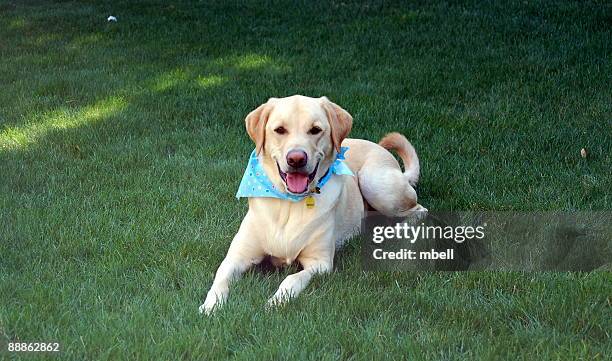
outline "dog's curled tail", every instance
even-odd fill
[[[411,143],[401,133],[393,132],[388,134],[380,140],[379,145],[388,150],[395,150],[403,161],[404,165],[404,173],[410,184],[414,186],[418,182],[420,171],[419,159],[415,150]]]

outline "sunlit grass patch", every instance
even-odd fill
[[[190,78],[190,74],[183,69],[176,69],[169,72],[158,76],[154,83],[153,89],[157,91],[163,91],[174,87],[186,81]]]
[[[241,69],[253,69],[271,65],[273,62],[269,56],[265,56],[254,54],[249,54],[249,55],[238,57],[233,60],[235,66]]]
[[[119,97],[111,97],[98,102],[93,105],[80,108],[71,108],[67,107],[37,116],[32,120],[21,126],[6,126],[0,133],[0,149],[6,149],[23,148],[35,142],[40,138],[55,130],[66,130],[101,121],[116,114],[125,108],[127,104],[123,98]]]
[[[207,88],[223,84],[228,80],[226,79],[228,78],[220,76],[213,75],[209,76],[199,76],[197,79],[197,83],[201,86],[205,88]]]
[[[25,27],[27,23],[26,22],[25,18],[14,18],[9,21],[8,26],[9,29],[14,30],[21,29]]]

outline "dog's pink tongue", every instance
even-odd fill
[[[308,175],[299,173],[287,173],[286,181],[289,191],[298,194],[305,192],[307,188],[308,180]]]

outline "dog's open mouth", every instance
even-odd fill
[[[287,190],[291,193],[296,195],[300,195],[306,193],[308,188],[308,185],[314,178],[318,169],[319,164],[318,162],[316,166],[312,173],[308,174],[299,172],[290,172],[286,173],[282,171],[280,167],[277,162],[278,171],[281,177],[287,187]]]

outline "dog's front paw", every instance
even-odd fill
[[[273,309],[279,307],[286,304],[289,300],[289,298],[287,297],[280,297],[272,296],[266,303],[265,308],[268,309]]]
[[[267,308],[265,309],[271,309],[279,307],[284,305],[288,303],[292,297],[290,293],[285,290],[281,290],[279,289],[267,302],[265,307]]]
[[[202,314],[210,315],[217,309],[222,305],[225,300],[225,296],[222,294],[218,294],[212,290],[209,291],[205,300],[203,304],[199,308],[199,313]]]

